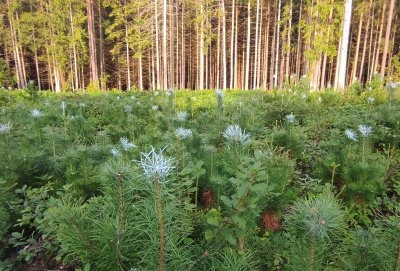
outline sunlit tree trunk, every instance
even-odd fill
[[[296,60],[296,80],[298,81],[300,78],[301,74],[300,70],[301,66],[300,62],[301,60],[301,29],[302,28],[298,27],[298,36],[297,41]],[[302,20],[302,10],[303,0],[300,1],[299,16],[299,22],[303,21]]]
[[[227,61],[226,42],[226,19],[225,8],[225,4],[224,0],[221,1],[222,19],[222,49],[223,69],[223,75],[222,88],[225,90],[227,87]]]
[[[200,30],[200,37],[199,56],[199,66],[200,64],[199,71],[199,84],[198,88],[201,89],[205,88],[204,87],[204,49],[205,51],[204,44],[204,20],[205,19],[201,18]],[[202,18],[204,11],[204,7],[203,2],[201,2],[200,7],[200,15]]]
[[[371,80],[373,74],[377,73],[381,45],[381,42],[383,33],[384,23],[386,11],[386,4],[387,4],[386,0],[383,0],[383,6],[381,12],[381,17],[379,31],[379,35],[377,40],[377,44],[374,50],[375,54],[374,55],[373,68],[372,73],[370,79]]]
[[[394,6],[394,0],[390,0],[389,13],[387,23],[386,33],[384,47],[382,58],[381,68],[381,72],[382,79],[385,75],[386,63],[389,45],[391,29],[393,16]]]
[[[156,89],[160,89],[161,88],[160,77],[160,60],[159,41],[159,34],[158,27],[159,27],[158,20],[158,0],[156,0],[154,1],[155,19],[155,38],[154,36],[156,47]]]
[[[262,87],[263,89],[267,89],[268,72],[268,68],[269,62],[268,63],[269,57],[269,46],[270,18],[270,5],[271,4],[267,3],[267,11],[266,13],[268,17],[267,18],[267,25],[264,45],[265,43],[264,50],[264,63],[263,68],[264,66],[263,73],[263,78]]]
[[[352,0],[345,0],[345,9],[343,26],[341,42],[340,51],[340,55],[338,75],[338,79],[337,84],[334,89],[339,89],[344,90],[346,83],[347,60],[348,49],[349,41],[349,36],[351,20],[352,6]]]
[[[281,0],[278,0],[278,10],[277,27],[276,40],[275,59],[274,80],[274,87],[277,87],[278,83],[278,74],[279,56],[280,37],[280,28],[281,10]]]
[[[244,89],[247,90],[249,89],[249,77],[250,59],[250,47],[251,29],[251,2],[252,1],[248,0],[248,7],[247,32],[247,36],[246,55],[246,66],[244,84]]]
[[[126,38],[125,45],[126,53],[127,71],[127,90],[130,91],[131,89],[131,75],[130,58],[129,47],[128,34],[127,23],[125,26],[125,40]]]
[[[360,17],[359,25],[358,30],[357,40],[355,52],[355,56],[353,61],[353,65],[352,72],[350,78],[350,83],[354,83],[356,79],[356,74],[357,66],[358,62],[360,45],[361,39],[361,35],[363,20],[364,13],[362,10]]]
[[[235,39],[235,0],[232,0],[232,8],[231,35],[230,57],[231,62],[230,63],[230,89],[233,89],[234,85],[234,70],[235,68],[234,63],[235,65],[234,58],[234,53],[235,43],[234,45]]]
[[[72,46],[73,52],[73,58],[74,76],[74,84],[73,90],[76,91],[78,90],[79,86],[78,76],[77,57],[76,49],[75,40],[73,40],[73,44]],[[74,39],[75,33],[74,28],[73,22],[72,7],[70,3],[70,9],[69,7],[70,12],[70,16],[71,34],[73,39]]]
[[[168,80],[167,75],[168,71],[167,58],[167,0],[163,0],[163,45],[162,43],[163,51],[163,88],[164,90],[168,89]]]
[[[100,74],[100,88],[103,92],[106,88],[105,73],[105,63],[104,44],[103,24],[103,21],[102,16],[103,16],[102,12],[103,0],[99,0],[98,4],[99,28],[99,62],[100,68],[99,66]]]
[[[364,66],[366,51],[368,44],[369,29],[370,23],[370,19],[371,15],[369,14],[366,27],[365,28],[365,33],[363,41],[364,45],[363,44],[363,49],[361,58],[361,62],[358,71],[358,75],[356,70],[356,77],[357,75],[359,79],[362,83],[363,79]],[[370,1],[370,5],[367,7],[370,8],[371,6],[372,0]]]
[[[94,86],[98,88],[99,86],[98,71],[97,62],[96,41],[95,36],[94,17],[93,4],[93,0],[86,0],[87,10],[88,35],[89,49],[89,61],[90,67],[91,83],[95,85]]]
[[[258,51],[259,47],[258,48],[259,32],[259,22],[260,4],[260,0],[257,0],[256,15],[256,20],[255,31],[256,29],[255,36],[255,42],[254,59],[254,63],[253,82],[253,89],[256,89],[257,85],[257,64],[259,55]]]

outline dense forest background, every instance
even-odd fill
[[[0,86],[8,88],[24,88],[33,80],[39,89],[49,89],[53,91],[102,90],[115,88],[120,90],[185,88],[194,89],[266,89],[287,87],[306,77],[312,90],[328,88],[341,89],[356,82],[364,83],[379,75],[389,82],[400,80],[400,9],[396,0],[270,0],[38,0],[0,0]]]

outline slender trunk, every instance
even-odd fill
[[[161,88],[160,79],[160,62],[159,57],[160,59],[159,46],[159,39],[158,26],[159,28],[158,19],[158,0],[156,0],[154,1],[155,11],[155,34],[156,52],[156,88],[157,90]]]
[[[301,49],[301,26],[300,28],[298,24],[298,34],[297,43],[296,62],[296,80],[297,82],[300,78],[300,71]],[[302,20],[302,6],[303,0],[300,1],[299,16],[299,22],[303,21]]]
[[[142,55],[140,55],[140,57],[138,59],[139,65],[138,69],[139,77],[139,90],[142,91],[143,89],[143,74],[142,59]]]
[[[345,89],[346,81],[347,59],[348,50],[349,38],[350,25],[351,21],[352,5],[352,0],[346,0],[345,3],[345,10],[343,26],[342,40],[340,50],[340,62],[338,74],[338,83],[335,89],[339,89],[343,90]]]
[[[48,77],[48,84],[50,85],[49,87],[53,93],[55,91],[54,89],[54,85],[52,71],[52,67],[50,58],[49,49],[49,45],[46,39],[46,44],[45,44],[47,59]]]
[[[285,77],[289,79],[290,77],[290,69],[289,71],[290,63],[290,58],[291,44],[292,18],[292,0],[290,0],[290,4],[289,19],[289,25],[287,33],[287,42],[286,51],[287,49],[286,56],[286,64],[285,73]]]
[[[9,20],[11,36],[12,45],[16,74],[15,73],[16,76],[18,88],[22,88],[24,87],[22,78],[23,76],[20,61],[18,47],[15,29],[14,28],[14,15],[9,11]],[[9,1],[7,1],[8,7],[10,9],[9,4],[10,6]]]
[[[217,54],[216,71],[216,79],[215,86],[216,84],[216,89],[219,89],[220,87],[220,27],[220,21],[218,17],[217,37]],[[211,52],[212,52],[211,48],[210,51]],[[207,75],[207,72],[206,73]]]
[[[260,52],[258,57],[257,58],[257,72],[256,74],[257,76],[255,85],[257,86],[254,88],[258,89],[260,88],[261,76],[261,64],[263,56],[262,57],[263,52],[262,47],[262,37],[263,17],[263,7],[261,3],[260,12],[260,18],[261,18],[259,27],[258,50]]]
[[[73,90],[76,91],[78,90],[78,77],[77,62],[77,58],[75,40],[75,34],[73,22],[72,7],[71,3],[70,5],[70,19],[71,33],[73,41],[73,57],[74,75],[74,85]]]
[[[149,67],[149,70],[151,70],[151,88],[148,89],[152,89],[150,90],[155,91],[156,86],[155,71],[154,54],[154,50],[153,46],[154,44],[152,42],[151,47],[151,52],[149,54],[149,61],[151,58],[151,67]],[[152,31],[150,32],[154,33],[153,28],[153,24],[152,26]]]
[[[375,58],[373,68],[373,74],[377,73],[378,65],[379,61],[379,57],[381,45],[382,36],[383,32],[384,22],[385,18],[386,8],[387,3],[386,0],[383,0],[383,5],[381,13],[381,18],[379,31],[379,35],[377,41],[377,45],[375,51]]]
[[[41,90],[41,85],[40,72],[38,58],[37,50],[35,47],[34,54],[35,64],[37,77],[38,85],[38,89]]]
[[[221,5],[221,9],[223,14],[222,21],[222,47],[223,57],[222,55],[223,61],[223,79],[222,88],[225,90],[227,87],[227,61],[226,42],[226,22],[225,5],[224,0],[222,0]]]
[[[102,23],[102,12],[103,0],[99,0],[98,5],[99,26],[99,54],[100,60],[99,62],[100,66],[99,71],[100,69],[100,88],[103,92],[106,88],[105,75],[104,68],[105,70],[105,61],[104,48],[103,50],[104,44],[103,26]]]
[[[280,27],[281,9],[281,0],[278,0],[278,15],[277,22],[276,45],[276,50],[275,48],[276,54],[275,61],[274,80],[274,87],[277,87],[278,81],[278,71],[279,55],[280,37]]]
[[[238,11],[236,6],[235,19],[235,43],[234,62],[234,77],[233,88],[236,89],[237,87],[238,79],[237,72],[239,68],[238,65]]]
[[[244,86],[245,90],[248,90],[249,88],[249,81],[250,55],[250,47],[251,29],[251,2],[252,1],[248,0],[248,10],[247,29],[247,36],[246,55],[246,62],[245,79]]]
[[[204,88],[204,18],[201,18],[200,28],[200,42],[199,51],[200,49],[199,56],[199,62],[200,60],[199,66],[200,64],[199,73],[199,88],[200,90]],[[201,17],[203,16],[204,10],[203,2],[201,2],[200,7],[200,15]]]
[[[234,45],[235,39],[235,34],[234,36],[235,30],[235,0],[232,0],[232,11],[231,34],[230,59],[230,89],[233,89],[234,85],[234,68],[235,70],[234,61],[234,51],[235,43]]]
[[[98,74],[97,62],[96,41],[95,36],[94,17],[93,4],[93,0],[86,0],[87,8],[87,15],[88,29],[89,51],[90,75],[91,73],[91,83],[96,87],[100,86],[99,85]]]
[[[163,0],[163,45],[162,43],[163,51],[163,88],[164,90],[168,89],[168,82],[167,73],[168,69],[167,60],[167,0]]]
[[[276,55],[276,49],[275,44],[276,44],[277,26],[277,16],[274,17],[275,21],[273,33],[271,48],[271,59],[269,71],[270,75],[269,82],[269,89],[273,89],[274,87],[274,70],[275,70],[274,66]]]
[[[259,32],[259,22],[260,4],[260,0],[257,0],[256,17],[256,22],[255,31],[256,29],[255,38],[256,36],[255,44],[254,63],[253,82],[253,89],[256,89],[257,75],[257,69],[258,53],[258,42],[259,36],[258,38]]]
[[[185,46],[184,25],[184,4],[182,4],[182,8],[181,25],[181,66],[181,89],[184,89],[186,84],[186,80],[185,67],[186,63],[185,48],[186,44]]]
[[[267,23],[266,35],[265,42],[264,64],[264,68],[263,75],[264,79],[263,80],[263,89],[267,89],[268,72],[269,48],[270,47],[269,45],[270,19],[270,5],[268,2],[267,7],[267,12],[268,16]]]
[[[352,72],[350,78],[350,83],[354,83],[356,80],[356,75],[357,77],[356,71],[358,62],[360,43],[361,39],[361,35],[363,20],[363,16],[364,14],[362,10],[360,17],[359,25],[358,30],[357,41],[355,51],[355,56],[354,58]]]
[[[388,17],[386,32],[384,47],[382,58],[381,69],[381,76],[383,79],[385,75],[386,63],[388,51],[390,38],[391,28],[393,15],[394,7],[394,0],[390,0],[389,14]]]
[[[368,18],[365,32],[363,50],[361,59],[361,63],[359,68],[358,77],[361,83],[362,81],[363,83],[363,75],[365,58],[368,41],[368,37],[369,31],[370,22],[371,14],[367,14],[369,15]],[[369,5],[368,8],[371,8],[372,0],[371,0]],[[373,12],[372,13],[373,15]]]
[[[131,89],[131,78],[130,61],[129,47],[128,34],[127,23],[125,24],[125,28],[126,50],[126,54],[127,72],[127,90],[130,91]]]
[[[372,20],[370,35],[369,49],[368,56],[369,61],[368,62],[368,68],[366,76],[366,81],[371,80],[373,67],[373,62],[374,64],[373,58],[375,55],[376,54],[372,51],[373,45],[373,43],[375,48],[376,38],[374,43],[373,41],[374,27],[375,5],[374,3],[372,10],[372,17],[371,15]],[[371,56],[372,53],[372,57]],[[371,61],[372,58],[372,62]]]
[[[169,83],[168,88],[173,88],[174,86],[175,81],[174,70],[174,49],[173,40],[174,40],[172,36],[173,34],[173,21],[174,15],[172,11],[173,5],[171,4],[171,0],[170,0],[169,5],[169,52],[169,62],[168,60],[169,66],[169,70],[168,68],[169,73],[168,77],[169,79]]]
[[[328,58],[327,53],[324,53],[323,58],[322,69],[321,78],[320,89],[321,89],[325,88],[326,76],[326,67]],[[328,44],[330,39],[331,25],[333,13],[333,6],[332,4],[330,11],[328,22],[327,40],[327,44]]]

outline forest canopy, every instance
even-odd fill
[[[117,89],[121,90],[146,89],[263,89],[282,88],[303,78],[307,79],[312,90],[328,88],[342,88],[357,82],[365,83],[378,75],[390,82],[400,80],[400,64],[399,5],[395,5],[396,0],[322,0],[318,1],[302,0],[151,0],[0,0],[0,86],[7,88],[25,88],[32,79],[40,90],[64,91]]]

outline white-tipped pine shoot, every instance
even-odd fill
[[[177,119],[182,122],[186,121],[186,119],[188,115],[189,114],[185,111],[182,111],[177,114]]]
[[[368,97],[367,99],[367,103],[371,104],[375,102],[375,98],[373,97]]]
[[[133,107],[130,105],[125,105],[124,107],[124,111],[127,113],[132,113],[133,111]]]
[[[0,134],[4,134],[9,133],[12,127],[12,126],[10,122],[6,123],[0,123]]]
[[[357,135],[353,130],[349,129],[347,129],[346,131],[345,129],[345,134],[347,137],[349,139],[353,141],[357,141]]]
[[[190,129],[180,128],[182,127],[175,129],[175,135],[181,140],[189,138],[191,138],[193,134],[191,130]]]
[[[112,148],[111,151],[111,155],[112,153],[113,157],[117,158],[121,156],[121,154],[119,150],[115,148]]]
[[[216,95],[218,99],[223,99],[224,98],[224,94],[223,91],[222,91],[219,89],[216,90]]]
[[[362,158],[362,162],[364,162],[365,152],[366,139],[372,132],[372,127],[370,126],[361,124],[360,126],[359,124],[359,130],[363,137],[363,141]]]
[[[225,137],[228,141],[241,144],[245,144],[250,142],[251,133],[245,133],[245,131],[241,129],[238,125],[231,125],[227,127],[227,129],[223,133],[224,139]]]
[[[167,175],[168,177],[174,168],[173,163],[173,159],[164,157],[163,153],[166,147],[162,149],[157,153],[153,146],[150,152],[146,153],[141,153],[141,161],[135,161],[142,169],[145,175],[149,181],[154,181],[152,180],[157,179],[165,183]]]
[[[295,115],[293,115],[292,113],[288,115],[287,114],[286,118],[289,123],[293,123],[295,120]]]
[[[136,147],[136,145],[130,142],[129,141],[126,137],[122,137],[121,139],[120,137],[120,143],[122,147],[125,151],[129,151],[132,148]]]
[[[65,116],[66,104],[63,100],[60,105],[60,107],[62,110],[62,115]]]
[[[372,127],[370,126],[361,124],[360,126],[359,124],[359,130],[363,137],[365,137],[365,138],[369,136],[372,132]]]
[[[42,115],[43,117],[43,113],[37,109],[33,109],[29,112],[31,112],[32,117],[37,118],[41,117]]]

